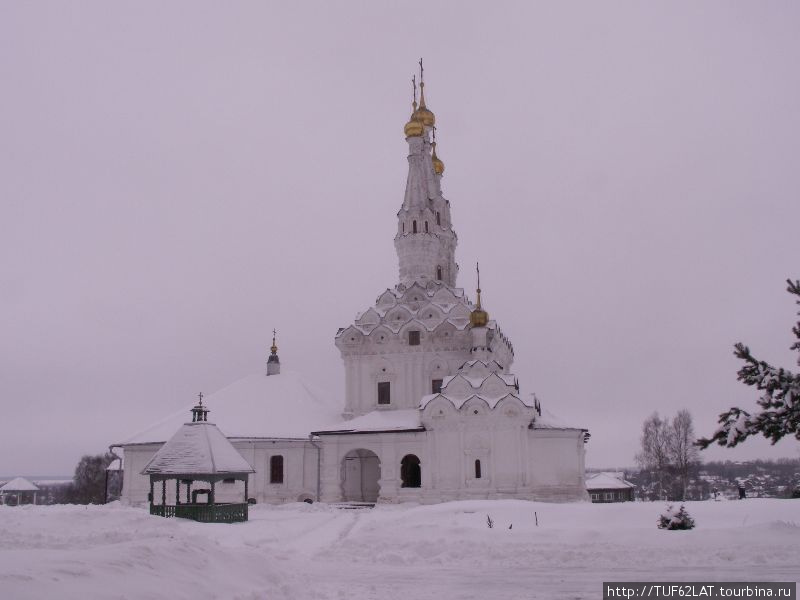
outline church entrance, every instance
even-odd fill
[[[342,462],[342,484],[343,500],[347,502],[376,502],[379,494],[380,460],[374,452],[364,449],[356,449],[347,453]]]

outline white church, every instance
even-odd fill
[[[212,420],[254,470],[248,481],[249,498],[261,504],[303,501],[384,503],[407,502],[433,503],[453,500],[509,498],[552,501],[589,500],[584,481],[586,429],[563,425],[543,410],[532,394],[523,394],[512,370],[515,349],[482,305],[479,281],[475,305],[456,284],[458,269],[454,256],[458,238],[452,227],[450,203],[440,189],[445,164],[436,156],[435,117],[425,103],[424,82],[420,81],[420,105],[414,100],[411,118],[403,129],[409,146],[407,182],[394,240],[399,262],[399,282],[334,336],[345,367],[344,407],[294,373],[282,371],[274,338],[265,373],[251,375],[205,398]],[[188,420],[189,406],[114,447],[124,450],[123,503],[145,504],[150,490],[148,478],[142,471],[158,450]],[[241,498],[244,482],[232,479],[217,487],[218,498]]]

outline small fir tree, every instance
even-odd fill
[[[676,512],[673,505],[668,505],[659,517],[658,524],[658,529],[677,530],[684,530],[693,529],[695,525],[694,519],[690,517],[683,504]]]

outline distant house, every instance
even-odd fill
[[[634,495],[635,485],[625,480],[624,473],[602,472],[594,474],[588,476],[586,480],[586,487],[593,503],[603,503],[633,501]]]

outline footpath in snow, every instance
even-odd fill
[[[655,525],[664,503],[577,504],[549,504],[518,501],[463,501],[430,506],[404,505],[347,511],[321,504],[252,507],[248,524],[205,524],[150,516],[146,510],[119,506],[0,506],[0,597],[11,599],[248,599],[316,600],[343,599],[598,599],[603,581],[798,581],[800,577],[800,500],[749,499],[742,501],[685,503],[698,526],[692,531],[661,531]],[[495,521],[492,529],[487,528],[487,514]]]

